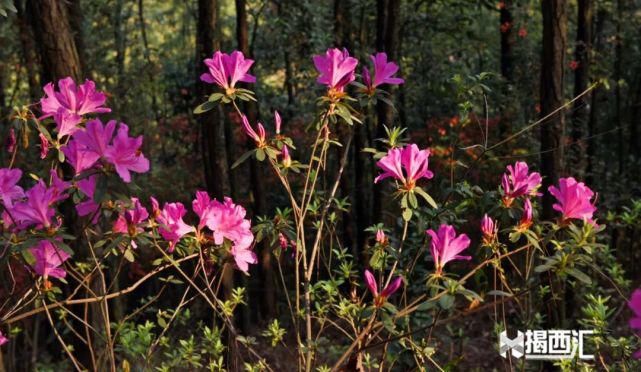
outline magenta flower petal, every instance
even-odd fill
[[[9,208],[13,205],[13,201],[20,198],[24,197],[24,192],[23,188],[17,185],[22,175],[22,171],[16,168],[12,169],[6,168],[0,168],[0,197],[5,207]]]
[[[469,247],[470,243],[469,237],[465,234],[461,234],[457,236],[456,232],[453,226],[442,224],[437,231],[431,230],[432,229],[425,231],[431,238],[430,248],[432,256],[434,260],[437,274],[440,274],[445,264],[454,260],[467,260],[471,259],[471,256],[463,256],[459,254]]]
[[[107,149],[112,139],[117,122],[115,120],[111,120],[105,125],[98,119],[87,122],[85,130],[76,132],[74,135],[74,140],[78,141],[78,144],[95,153],[100,157],[104,157]]]
[[[376,280],[374,276],[369,270],[365,270],[364,275],[366,283],[370,291],[375,298],[378,297],[378,289]]]
[[[48,277],[63,278],[66,276],[66,271],[60,267],[66,260],[70,258],[70,255],[61,249],[57,248],[53,243],[47,240],[42,240],[34,247],[29,249],[35,259],[35,263],[33,267],[34,271],[39,275],[43,276],[46,280]]]
[[[128,133],[129,129],[127,125],[121,123],[116,135],[113,140],[113,145],[109,147],[105,150],[105,159],[115,166],[116,171],[123,181],[127,183],[131,182],[131,177],[130,172],[140,173],[144,173],[148,171],[150,166],[149,160],[143,155],[140,149],[142,145],[143,140],[142,136],[134,137],[129,137]]]
[[[559,187],[551,186],[547,190],[558,200],[553,206],[552,208],[562,213],[563,220],[574,219],[578,219],[590,222],[593,218],[593,214],[596,210],[596,208],[591,200],[595,193],[582,182],[577,182],[573,177],[568,178],[561,178],[559,181]]]
[[[388,298],[396,292],[401,286],[403,284],[402,277],[398,276],[393,281],[389,283],[383,291],[382,290],[381,296],[385,298]]]
[[[358,63],[357,59],[349,56],[349,52],[345,49],[342,51],[336,48],[332,48],[327,50],[324,55],[314,55],[313,61],[316,68],[320,75],[317,79],[317,83],[327,85],[329,89],[333,89],[342,92],[345,86],[355,79],[355,69]]]
[[[104,106],[106,99],[105,93],[96,91],[94,81],[88,80],[79,86],[76,85],[72,78],[68,77],[58,81],[58,85],[59,91],[55,91],[53,84],[49,82],[44,88],[45,96],[41,100],[41,109],[43,114],[42,118],[53,116],[61,109],[67,112],[81,116],[93,113],[107,113],[112,111],[108,108]]]

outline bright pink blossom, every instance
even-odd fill
[[[328,86],[328,89],[334,90],[338,92],[342,92],[345,86],[355,79],[355,69],[358,63],[357,59],[349,56],[347,49],[340,50],[336,48],[332,48],[327,50],[324,55],[316,55],[312,58],[316,68],[320,75],[317,79],[317,82]]]
[[[23,188],[17,185],[22,175],[22,171],[20,169],[0,168],[0,197],[5,207],[9,208],[13,205],[13,201],[20,198],[24,197],[24,192]]]
[[[559,181],[559,187],[551,186],[547,190],[558,200],[553,206],[554,209],[562,213],[562,220],[579,219],[592,222],[593,213],[597,210],[592,201],[594,193],[591,189],[582,182],[577,182],[573,177],[561,178]]]
[[[56,200],[59,195],[59,190],[53,187],[49,189],[41,179],[39,182],[26,192],[26,200],[15,204],[11,210],[11,215],[19,228],[23,229],[34,225],[38,228],[48,228],[52,226],[52,219],[55,214],[55,210],[51,206]]]
[[[390,149],[386,155],[377,162],[377,166],[385,172],[376,177],[374,182],[377,183],[386,178],[391,177],[403,183],[406,190],[411,190],[416,186],[416,182],[422,178],[431,179],[434,175],[428,168],[428,160],[430,153],[429,149],[424,150],[420,150],[416,144],[411,144],[401,148],[396,148]]]
[[[170,243],[169,250],[170,254],[174,250],[177,243],[183,236],[195,230],[193,227],[186,224],[183,220],[183,218],[187,211],[182,203],[166,203],[157,218],[157,221],[160,225],[159,231],[162,237]]]
[[[87,122],[85,130],[78,131],[74,135],[74,140],[78,142],[79,145],[96,154],[100,157],[104,157],[106,152],[113,137],[113,136],[117,122],[113,120],[108,121],[104,126],[99,118]]]
[[[382,229],[378,229],[376,233],[376,235],[375,239],[378,244],[383,244],[387,243],[387,238],[384,231]]]
[[[289,153],[288,146],[284,144],[281,153],[282,157],[282,161],[283,167],[288,168],[292,165],[292,161],[291,157]]]
[[[56,124],[56,129],[58,133],[56,138],[60,139],[67,135],[72,135],[79,130],[78,124],[82,121],[82,117],[74,112],[68,111],[64,108],[60,108],[53,116]]]
[[[47,240],[41,240],[36,246],[30,249],[31,254],[35,257],[35,263],[33,268],[36,273],[46,279],[50,277],[63,278],[66,276],[66,271],[61,267],[64,262],[70,258],[70,255],[63,250],[58,248],[51,242]]]
[[[97,179],[97,175],[92,175],[88,177],[78,181],[77,184],[78,189],[87,197],[87,200],[81,202],[75,206],[76,209],[79,216],[92,216],[92,223],[95,224],[98,222],[100,205],[94,201],[94,197],[96,186]]]
[[[532,206],[530,200],[526,198],[524,201],[523,208],[524,209],[523,214],[519,223],[518,230],[523,231],[527,230],[532,224]]]
[[[264,128],[262,124],[260,123],[257,124],[258,132],[254,131],[246,116],[242,114],[242,123],[243,129],[247,136],[255,141],[257,147],[264,147],[266,144],[266,133]]]
[[[62,152],[65,154],[66,161],[74,168],[76,176],[77,175],[84,171],[93,167],[99,159],[101,157],[94,152],[83,146],[76,140],[72,139],[66,146],[62,148]]]
[[[230,54],[223,53],[217,50],[212,57],[203,61],[208,68],[209,72],[201,75],[200,79],[205,82],[217,85],[224,89],[229,90],[234,88],[237,82],[256,83],[256,78],[248,73],[254,61],[250,59],[246,59],[242,52],[236,50]]]
[[[95,113],[107,113],[111,111],[109,108],[103,106],[107,98],[104,93],[96,91],[94,82],[88,79],[82,84],[77,87],[71,76],[63,79],[59,80],[58,85],[59,91],[55,91],[53,83],[48,83],[44,88],[45,96],[41,100],[41,109],[43,114],[42,118],[50,117],[57,113],[61,108],[67,111],[81,116],[86,114]]]
[[[380,307],[384,305],[388,298],[392,295],[399,289],[403,282],[400,276],[396,277],[395,279],[386,286],[380,294],[378,292],[378,286],[376,280],[374,276],[369,270],[365,270],[364,276],[367,285],[375,300],[375,306]]]
[[[436,275],[441,275],[444,265],[449,262],[455,260],[470,260],[472,256],[462,256],[459,254],[470,246],[470,238],[465,234],[457,235],[454,227],[443,223],[437,231],[431,229],[426,231],[431,238],[431,253],[435,263]]]
[[[481,221],[481,231],[483,234],[483,241],[487,244],[491,244],[495,240],[497,233],[497,229],[495,221],[490,217],[486,213]]]
[[[405,83],[402,78],[394,77],[399,68],[398,65],[392,62],[387,62],[387,54],[383,52],[379,52],[374,55],[370,55],[370,59],[372,60],[374,69],[373,80],[369,71],[365,66],[363,69],[363,80],[369,91],[373,91],[378,86],[384,84],[396,85]]]
[[[225,239],[233,243],[231,253],[239,269],[244,272],[248,272],[248,264],[253,264],[257,263],[257,258],[255,254],[251,249],[254,237],[251,228],[251,223],[249,219],[245,219],[246,212],[243,207],[235,204],[231,199],[226,197],[222,203],[217,200],[211,200],[205,192],[199,191],[195,199],[192,204],[194,211],[200,218],[200,222],[198,228],[198,232],[206,225],[213,233],[213,240],[216,245],[222,245]]]
[[[630,299],[628,302],[628,307],[633,311],[635,316],[629,320],[629,325],[632,329],[637,331],[641,330],[641,289],[636,289],[632,294]],[[636,359],[641,359],[641,350],[637,350],[632,356]]]
[[[126,210],[120,214],[114,225],[112,230],[118,233],[127,234],[132,237],[144,231],[142,225],[146,222],[149,215],[146,209],[140,202],[138,198],[131,197],[132,208]],[[136,247],[135,243],[132,240],[132,246]]]
[[[49,149],[49,142],[47,138],[41,133],[39,135],[40,145],[41,149],[40,150],[40,158],[44,160],[47,156]]]
[[[71,187],[71,183],[66,181],[59,177],[57,171],[51,168],[50,173],[50,179],[51,177],[50,187],[53,191],[53,198],[52,202],[59,202],[66,199],[68,197],[67,190]]]
[[[9,340],[0,330],[0,346],[1,346],[7,343]]]
[[[541,175],[537,172],[529,173],[529,169],[527,163],[523,162],[516,162],[514,166],[510,165],[507,166],[507,173],[503,174],[502,179],[502,186],[504,194],[504,204],[509,207],[514,199],[524,195],[537,196],[537,190],[541,184]]]
[[[131,176],[130,172],[143,173],[148,172],[150,164],[149,161],[142,153],[140,149],[143,141],[143,136],[133,137],[128,136],[129,127],[121,122],[116,135],[113,140],[113,145],[109,147],[105,150],[105,159],[115,166],[116,171],[123,181],[127,183],[131,182]]]
[[[274,111],[275,128],[275,132],[276,134],[280,134],[281,129],[282,119],[278,111]]]

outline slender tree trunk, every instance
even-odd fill
[[[513,97],[514,71],[514,59],[513,46],[515,42],[514,22],[512,12],[515,5],[512,0],[504,0],[500,9],[500,15],[499,19],[500,23],[500,66],[501,74],[504,80],[503,91],[503,97],[504,101],[501,108],[501,115],[499,123],[500,138],[505,138],[509,135],[515,115],[515,101]]]
[[[597,141],[594,137],[597,131],[598,123],[598,108],[601,102],[601,88],[597,87],[592,93],[591,100],[588,124],[588,137],[590,138],[587,145],[587,156],[586,180],[591,186],[594,180],[595,164],[597,145]],[[604,7],[600,7],[597,13],[594,30],[594,50],[598,52],[602,50],[603,41],[603,30],[605,23],[605,19],[607,16],[607,11]]]
[[[125,23],[126,19],[123,19],[124,0],[116,0],[114,10],[113,20],[114,34],[114,41],[116,52],[115,61],[116,59],[116,91],[118,107],[121,108],[126,95],[126,85],[124,80],[125,68],[126,46],[126,27]]]
[[[221,199],[225,196],[229,195],[231,190],[229,181],[228,162],[225,145],[225,133],[220,109],[215,109],[197,117],[201,128],[201,136],[202,156],[204,165],[205,181],[208,191],[213,194],[215,198]],[[217,35],[218,11],[216,0],[198,0],[198,12],[196,46],[196,92],[197,102],[204,101],[212,90],[212,86],[203,82],[199,78],[207,69],[203,62],[205,58],[210,58],[218,47]]]
[[[271,247],[266,242],[260,246],[260,253],[261,275],[263,279],[263,287],[261,291],[262,297],[261,296],[263,311],[259,314],[268,319],[274,317],[276,312],[275,289],[275,278],[272,260]],[[255,216],[266,214],[266,201],[263,182],[264,182],[264,173],[262,168],[255,158],[249,159],[251,191],[253,196],[254,205],[253,211]],[[251,50],[249,42],[247,11],[245,0],[236,0],[237,23],[236,26],[238,47],[246,56],[251,57]],[[248,119],[254,126],[258,119],[258,106],[253,102],[246,102],[243,106]],[[253,140],[247,139],[247,146],[250,148],[254,146]]]
[[[622,0],[616,0],[616,25],[615,48],[614,70],[615,92],[615,124],[617,136],[618,173],[622,175],[624,168],[624,156],[625,152],[624,145],[624,126],[622,118],[622,86],[621,82],[622,78],[622,68],[623,36],[622,38],[623,7]]]
[[[574,97],[578,96],[586,90],[589,84],[590,58],[592,38],[591,34],[593,13],[592,4],[592,0],[578,0],[578,8],[577,27],[575,51],[575,60],[579,66],[575,69],[574,84]],[[572,144],[569,150],[569,164],[577,175],[582,178],[586,168],[586,143],[583,138],[590,115],[590,94],[586,94],[579,99],[574,103],[572,119]]]
[[[542,52],[540,94],[541,104],[541,117],[545,117],[561,107],[564,103],[564,79],[565,51],[567,43],[567,4],[565,0],[543,0],[542,4],[543,26],[543,47]],[[563,109],[540,125],[541,159],[541,171],[543,178],[543,190],[547,190],[550,185],[555,184],[563,173],[565,118]],[[552,196],[548,193],[544,193],[543,200],[543,213],[545,218],[551,219],[554,215],[552,207],[553,201]]]
[[[29,25],[29,20],[31,16],[23,1],[19,0],[15,0],[14,4],[17,10],[16,20],[21,47],[21,54],[22,64],[26,71],[29,87],[29,95],[31,102],[36,102],[42,94],[41,87],[38,78],[38,73],[36,65],[39,61],[38,56],[36,52],[33,33]]]
[[[376,42],[377,51],[383,51],[387,53],[389,60],[396,60],[399,35],[400,0],[377,0],[377,19]],[[381,138],[385,136],[384,124],[390,128],[393,124],[393,111],[391,107],[380,100],[377,105],[377,117],[376,137]],[[374,188],[374,202],[372,215],[375,220],[380,220],[382,217],[382,186],[377,184]],[[390,91],[389,87],[383,89]]]
[[[83,78],[82,66],[76,46],[73,32],[70,25],[68,9],[64,2],[56,0],[28,0],[27,4],[31,17],[33,32],[40,54],[42,69],[42,82],[44,83],[58,80],[69,76],[78,81]]]
[[[80,0],[67,0],[68,11],[69,15],[69,23],[76,46],[80,60],[81,70],[86,75],[82,78],[91,78],[91,71],[87,65],[89,60],[86,46],[84,40],[84,15],[82,11]]]

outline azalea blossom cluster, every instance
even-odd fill
[[[533,210],[530,198],[542,195],[537,191],[541,184],[541,175],[537,172],[529,172],[529,166],[524,162],[517,162],[513,165],[508,165],[506,173],[502,175],[501,186],[503,193],[503,205],[509,208],[515,199],[523,197],[523,213],[521,219],[516,227],[516,232],[523,232],[529,229],[532,224]],[[547,189],[557,202],[553,204],[553,209],[561,213],[560,224],[565,224],[574,219],[597,225],[592,216],[596,210],[593,199],[595,193],[582,182],[578,182],[572,177],[559,179],[558,186],[551,186]],[[486,214],[481,221],[481,227],[484,241],[488,246],[495,240],[498,229],[494,220]]]
[[[343,98],[345,87],[356,80],[356,71],[358,60],[350,55],[347,49],[330,48],[323,54],[313,56],[314,65],[319,75],[317,79],[318,83],[328,87],[328,96],[336,98]],[[248,73],[254,61],[245,57],[241,51],[234,51],[229,54],[217,50],[212,57],[204,60],[208,72],[201,75],[200,79],[204,82],[217,85],[224,90],[227,95],[234,93],[236,82],[256,83],[256,77]],[[362,75],[364,87],[363,92],[371,96],[375,93],[378,86],[385,84],[394,85],[403,84],[404,80],[395,76],[400,67],[395,62],[388,62],[387,54],[381,51],[370,56],[372,63],[372,69],[363,68]]]
[[[234,259],[237,267],[243,272],[247,272],[250,264],[257,264],[257,257],[251,249],[254,238],[251,228],[251,221],[245,218],[246,212],[242,206],[234,204],[230,198],[226,198],[221,202],[217,200],[212,200],[205,191],[198,191],[192,203],[192,209],[199,219],[199,223],[194,226],[188,224],[183,220],[188,211],[181,202],[167,202],[161,209],[159,203],[154,197],[150,197],[151,213],[142,204],[138,198],[132,198],[128,206],[123,206],[113,226],[113,232],[126,235],[130,238],[132,247],[137,248],[136,237],[156,227],[162,238],[168,242],[168,252],[173,253],[179,241],[187,236],[197,239],[202,246],[210,245],[223,246],[227,241],[231,244],[230,252]]]

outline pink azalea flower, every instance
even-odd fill
[[[31,253],[35,259],[35,263],[33,268],[36,273],[46,279],[50,277],[61,278],[65,278],[67,272],[61,267],[64,262],[70,258],[70,255],[63,250],[58,248],[51,242],[47,240],[41,240],[34,248],[30,248]]]
[[[152,216],[154,219],[158,217],[159,216],[161,212],[159,203],[157,199],[155,197],[151,196],[150,198],[150,202],[152,207]]]
[[[22,173],[21,169],[0,168],[0,196],[5,207],[10,209],[14,200],[24,197],[24,192],[23,188],[17,185],[21,177]]]
[[[107,150],[112,139],[117,122],[115,120],[111,120],[105,125],[103,125],[99,118],[87,122],[85,130],[78,131],[74,135],[74,140],[78,142],[79,145],[96,154],[100,157],[104,157]]]
[[[266,133],[264,128],[262,124],[258,123],[257,127],[258,129],[258,133],[252,128],[246,116],[242,114],[242,125],[245,133],[249,137],[255,141],[257,147],[262,147],[266,146]]]
[[[456,232],[453,226],[442,224],[436,233],[433,229],[425,231],[431,238],[431,253],[435,263],[435,275],[441,275],[444,265],[449,262],[455,260],[470,260],[472,256],[462,256],[459,254],[470,246],[470,238],[465,234],[461,234],[457,236]]]
[[[65,181],[58,176],[56,170],[52,169],[50,170],[51,184],[50,188],[54,191],[53,192],[54,197],[52,202],[58,202],[66,199],[68,196],[66,192],[71,186],[70,182]]]
[[[9,340],[0,330],[0,346],[1,346],[7,343]]]
[[[242,52],[236,50],[230,54],[223,53],[217,50],[210,59],[205,59],[204,62],[210,71],[201,75],[200,79],[206,83],[215,84],[226,90],[233,90],[237,82],[256,83],[256,78],[248,73],[254,61],[250,59],[246,59]]]
[[[40,149],[40,158],[44,160],[47,156],[49,149],[49,142],[45,136],[41,133],[39,135],[41,151]]]
[[[628,303],[629,308],[633,311],[635,316],[629,320],[629,325],[632,329],[637,331],[641,330],[641,289],[636,289],[632,294],[630,299]],[[641,359],[641,350],[637,350],[632,356],[636,359]]]
[[[279,241],[279,245],[280,247],[283,251],[287,249],[288,245],[289,245],[288,240],[284,234],[280,232],[279,231],[278,237]]]
[[[251,249],[254,237],[251,228],[251,223],[249,219],[245,219],[246,212],[243,207],[235,204],[231,199],[226,197],[222,204],[217,200],[211,200],[207,194],[208,193],[202,192],[197,192],[196,198],[192,204],[194,211],[200,218],[200,222],[198,228],[199,233],[203,226],[207,226],[213,233],[213,240],[216,245],[222,245],[226,239],[233,243],[231,253],[239,269],[244,272],[248,272],[248,264],[253,264],[257,263],[257,258],[255,254]]]
[[[387,242],[387,238],[384,231],[382,229],[378,229],[376,233],[376,235],[375,239],[378,244],[384,244]]]
[[[62,108],[69,112],[82,116],[83,115],[93,113],[107,113],[112,111],[108,108],[103,106],[107,98],[104,93],[96,91],[94,82],[90,80],[86,80],[86,82],[77,87],[71,76],[63,79],[59,80],[58,85],[59,91],[55,91],[53,83],[48,83],[44,88],[45,96],[40,101],[43,114],[42,118],[53,116]]]
[[[95,224],[98,222],[100,205],[94,201],[94,197],[97,179],[97,175],[92,175],[88,177],[78,181],[77,184],[78,189],[85,195],[88,199],[80,203],[75,206],[77,212],[79,216],[92,216],[92,223]]]
[[[58,191],[54,188],[48,188],[41,179],[39,182],[26,192],[27,201],[16,203],[11,210],[11,215],[20,229],[23,229],[34,225],[38,228],[48,228],[52,226],[52,218],[55,214],[55,210],[50,206],[55,202]]]
[[[355,79],[355,69],[358,63],[357,59],[349,56],[347,49],[340,50],[336,48],[331,48],[326,51],[325,55],[314,55],[313,61],[316,68],[320,75],[317,79],[317,82],[328,86],[328,89],[339,92],[343,92],[345,86]]]
[[[367,87],[369,92],[373,92],[378,85],[387,84],[394,85],[403,84],[405,80],[393,76],[399,69],[398,65],[392,62],[387,62],[387,54],[383,52],[379,52],[374,55],[370,55],[370,59],[372,60],[374,69],[374,77],[373,82],[369,71],[365,66],[363,69],[363,78],[364,82]]]
[[[571,219],[581,219],[593,223],[592,218],[596,208],[591,200],[595,193],[582,182],[577,182],[573,177],[561,178],[559,181],[559,187],[551,186],[547,190],[558,200],[553,206],[554,209],[562,213],[562,220],[565,221]]]
[[[514,166],[510,165],[507,166],[507,173],[503,174],[502,179],[502,186],[504,193],[504,204],[509,207],[514,199],[524,195],[536,196],[538,187],[541,185],[541,175],[537,172],[529,173],[529,169],[527,163],[523,162],[516,162]]]
[[[131,182],[131,176],[130,172],[143,173],[147,172],[150,166],[149,161],[141,152],[140,147],[142,146],[143,136],[134,137],[129,137],[128,133],[129,129],[127,125],[121,123],[119,127],[116,135],[113,140],[113,145],[109,147],[105,150],[105,159],[115,166],[116,171],[123,181],[127,183]]]
[[[54,120],[56,124],[56,129],[58,133],[56,138],[60,139],[67,135],[72,135],[80,129],[77,125],[82,121],[82,117],[75,113],[67,110],[61,107],[54,115]]]
[[[532,224],[532,206],[530,200],[526,198],[524,201],[523,210],[524,208],[523,214],[519,223],[517,230],[522,231],[524,231],[528,229]]]
[[[403,284],[402,279],[399,275],[391,282],[386,286],[380,294],[378,292],[378,286],[376,280],[374,276],[369,270],[365,270],[364,276],[367,285],[375,300],[375,306],[378,308],[382,307],[390,296],[394,294],[400,287]]]
[[[280,134],[282,121],[280,114],[279,115],[278,111],[274,111],[275,126],[275,130],[276,134]]]
[[[94,152],[83,146],[76,140],[72,139],[66,146],[62,148],[62,151],[65,155],[66,161],[75,169],[75,176],[86,170],[92,168],[100,158],[100,156]]]
[[[289,153],[288,146],[284,144],[281,153],[282,157],[282,161],[283,167],[288,168],[292,165],[292,161],[291,157]]]
[[[489,245],[495,240],[497,232],[497,228],[494,220],[486,214],[485,214],[481,221],[481,231],[483,234],[483,239],[484,243]]]
[[[183,220],[184,215],[187,213],[182,203],[166,203],[157,218],[158,223],[161,225],[159,231],[162,237],[170,243],[169,252],[173,252],[178,241],[185,235],[195,230],[193,227],[186,224]]]
[[[207,192],[203,191],[196,191],[196,199],[193,200],[192,205],[193,210],[197,214],[200,219],[198,227],[198,231],[199,231],[206,226],[208,220],[213,213],[212,201]]]
[[[133,238],[139,233],[143,232],[144,230],[142,226],[146,221],[149,216],[148,212],[144,206],[143,207],[138,198],[132,197],[131,201],[133,208],[126,210],[120,214],[113,227],[112,230],[117,233],[126,234]],[[132,240],[131,243],[134,248],[137,248],[136,242]]]
[[[420,150],[416,144],[410,144],[401,149],[397,148],[390,149],[387,154],[377,162],[377,166],[385,172],[376,177],[374,182],[377,183],[386,178],[391,177],[397,180],[403,184],[406,190],[411,190],[416,186],[416,182],[422,178],[431,179],[434,175],[428,168],[428,159],[430,155],[430,150]]]

